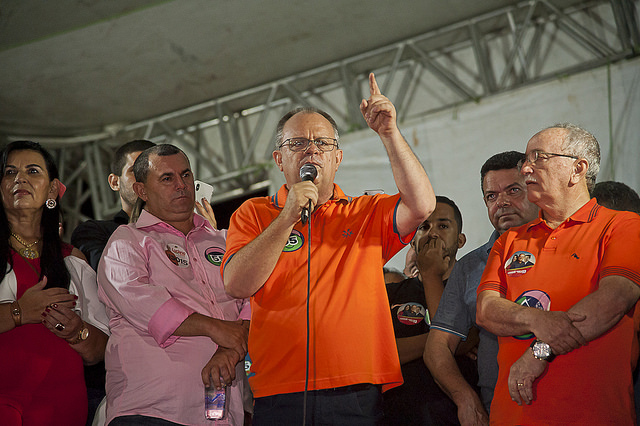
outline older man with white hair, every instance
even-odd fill
[[[477,308],[477,323],[499,336],[499,375],[491,408],[491,424],[636,424],[633,401],[632,372],[638,357],[637,333],[640,314],[634,307],[640,295],[640,217],[634,213],[613,211],[599,205],[589,194],[599,169],[600,153],[598,142],[589,132],[575,125],[561,124],[543,130],[528,141],[525,161],[521,169],[528,188],[528,198],[542,209],[537,220],[505,232],[494,245],[478,289]],[[510,267],[514,258],[521,253],[529,257],[530,265],[517,268]]]

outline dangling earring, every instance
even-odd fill
[[[48,209],[53,209],[56,207],[57,203],[55,199],[51,198],[50,198],[48,199],[47,199],[45,204]]]

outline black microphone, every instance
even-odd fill
[[[314,181],[317,176],[317,169],[314,165],[310,163],[305,163],[300,169],[299,173],[302,181]],[[302,225],[306,224],[309,218],[309,208],[311,204],[311,200],[309,200],[309,207],[302,208],[301,217]]]

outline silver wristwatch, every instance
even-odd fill
[[[555,357],[551,348],[549,344],[537,339],[534,339],[530,346],[532,351],[533,356],[537,359],[542,360],[549,362],[553,361]]]

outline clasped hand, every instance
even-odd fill
[[[219,346],[235,350],[239,354],[243,357],[246,355],[248,348],[247,344],[248,338],[248,329],[242,325],[242,321],[230,321],[215,319],[217,325],[211,337],[212,340]]]
[[[532,312],[535,316],[533,323],[532,331],[538,339],[550,345],[553,352],[557,355],[565,354],[587,343],[584,337],[574,323],[582,321],[587,317],[583,315],[570,312],[533,310]],[[529,404],[535,399],[533,386],[536,379],[542,375],[547,367],[548,362],[534,358],[531,350],[527,349],[523,355],[511,366],[508,381],[508,387],[511,397],[518,405]]]
[[[235,321],[216,320],[218,325],[212,339],[218,346],[217,350],[202,370],[202,379],[205,387],[215,386],[218,389],[231,384],[235,377],[235,365],[243,359],[247,352],[248,331],[241,320]]]
[[[579,322],[585,319],[584,315],[569,312],[557,311],[542,311],[538,309],[531,311],[535,316],[535,320],[531,322],[532,326],[531,331],[535,334],[536,338],[550,345],[554,354],[558,355],[565,354],[587,343],[584,337],[574,324],[574,322]]]
[[[214,354],[202,370],[202,379],[206,388],[213,386],[217,389],[222,389],[224,386],[231,385],[233,381],[236,378],[235,369],[236,364],[241,361],[244,357],[235,350],[219,346]]]
[[[21,308],[22,324],[35,323],[43,321],[43,315],[46,309],[56,305],[58,309],[66,309],[71,310],[75,305],[77,296],[69,293],[68,290],[61,288],[53,288],[45,289],[47,282],[47,278],[43,277],[37,284],[26,290],[18,302]]]
[[[67,340],[75,339],[83,326],[83,321],[77,313],[67,306],[56,304],[54,304],[44,310],[42,322],[45,326],[56,335],[61,338]]]

